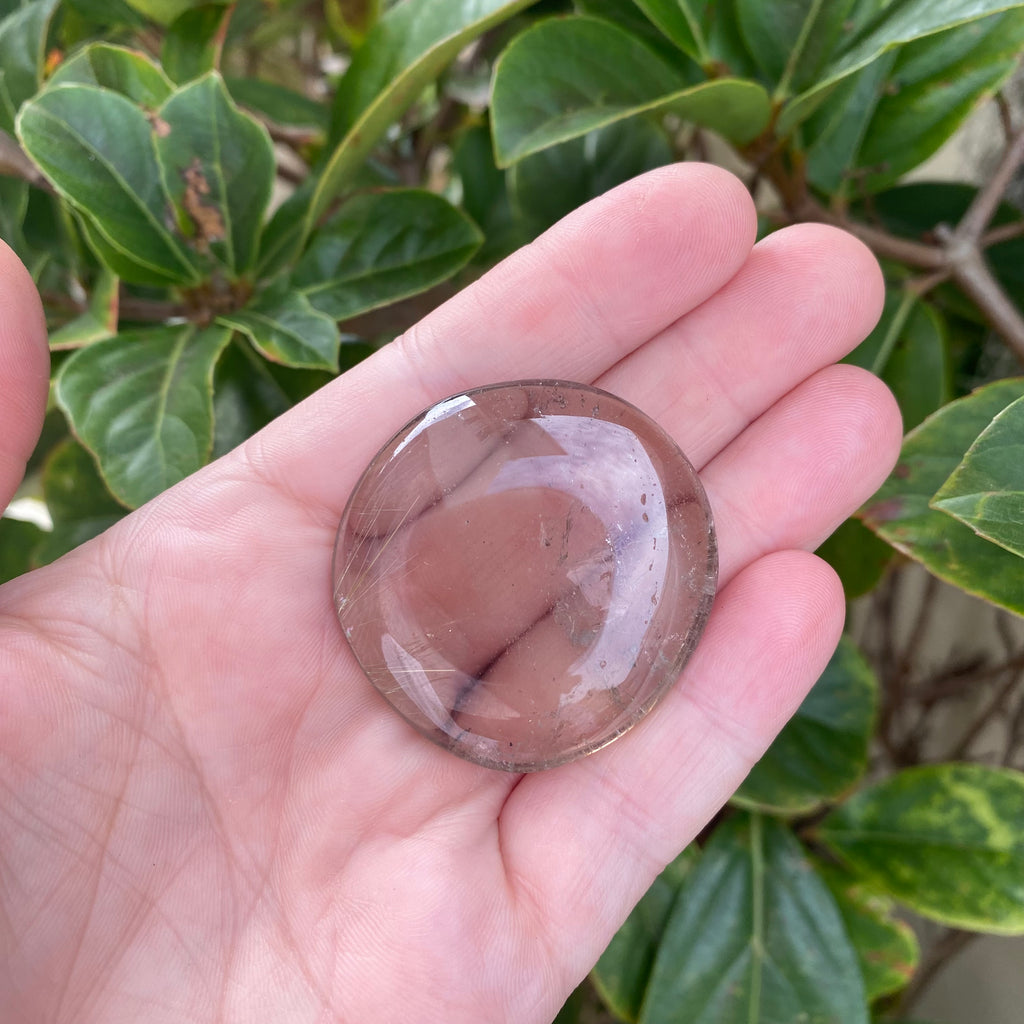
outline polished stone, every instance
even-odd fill
[[[554,766],[601,748],[642,718],[675,681],[703,631],[717,580],[717,551],[709,506],[696,472],[668,435],[646,415],[619,398],[585,385],[558,381],[526,381],[488,386],[451,397],[419,415],[386,444],[360,479],[340,523],[333,569],[335,605],[351,648],[374,687],[422,734],[462,757],[493,768],[525,772]]]

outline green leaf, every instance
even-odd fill
[[[35,564],[47,564],[107,529],[126,514],[126,509],[113,498],[105,485],[89,452],[74,440],[67,439],[54,448],[44,464],[42,478],[44,498],[54,526],[33,553]]]
[[[948,400],[950,372],[946,326],[943,317],[933,305],[919,300],[912,290],[891,288],[887,290],[883,312],[876,328],[844,361],[869,369],[883,379],[895,395],[901,410],[905,431],[911,430]]]
[[[47,87],[51,89],[58,85],[88,85],[111,90],[149,110],[155,110],[171,95],[173,85],[162,69],[143,53],[123,47],[101,42],[88,45],[60,65],[51,77]]]
[[[690,31],[684,4],[678,0],[635,0],[625,3],[620,0],[574,0],[575,13],[591,16],[615,23],[656,51],[671,64],[680,63],[680,49],[692,58],[698,50],[695,39]],[[686,62],[688,71],[703,78],[696,63]],[[700,31],[695,22],[694,29]]]
[[[46,536],[45,532],[34,523],[2,515],[0,519],[0,585],[27,572],[33,567],[33,557],[34,551]]]
[[[492,107],[492,120],[498,164],[503,167],[545,148],[639,113],[668,113],[708,126],[735,142],[745,142],[757,135],[768,123],[771,105],[763,88],[755,83],[731,79],[719,79],[689,87],[680,74],[640,41],[610,22],[580,16],[543,21],[522,33],[506,48],[495,68]]]
[[[390,9],[374,26],[343,77],[336,94],[332,110],[332,151],[319,179],[306,217],[293,244],[301,245],[334,197],[345,187],[360,164],[392,124],[470,41],[531,4],[535,0],[404,0]]]
[[[747,1024],[770,1021],[777,1024],[825,1020],[834,1024],[867,1024],[864,987],[855,954],[830,891],[812,868],[795,836],[778,821],[740,814],[719,826],[681,887],[660,945],[640,1018],[642,1024],[677,1024],[683,1006],[687,1024]]]
[[[117,332],[119,307],[119,279],[108,271],[102,271],[94,285],[88,308],[84,313],[50,334],[50,347],[53,351],[80,348],[99,340],[111,337]]]
[[[843,39],[845,23],[854,0],[780,0],[769,4],[761,0],[737,0],[736,5],[739,27],[747,47],[767,81],[774,84],[777,98],[782,98],[813,83],[824,64]]]
[[[941,510],[968,526],[982,537],[1019,556],[1024,557],[1024,398],[1019,398],[999,412],[971,446],[960,463],[932,500],[932,507]]]
[[[702,22],[706,16],[708,0],[635,0],[637,5],[657,28],[680,49],[700,64],[707,65],[711,59],[702,31]]]
[[[591,977],[603,1001],[619,1019],[631,1022],[638,1020],[657,950],[682,882],[697,860],[699,850],[692,845],[665,868],[638,903],[594,967]]]
[[[808,120],[804,135],[810,141],[806,153],[808,179],[824,192],[837,192],[844,185],[854,185],[854,195],[860,191],[860,180],[863,176],[857,158],[875,111],[881,98],[896,55],[894,51],[883,56],[841,82]]]
[[[883,576],[885,570],[895,553],[892,547],[877,537],[857,519],[847,519],[817,550],[816,554],[830,564],[840,577],[847,601],[851,601],[871,591]]]
[[[123,96],[105,89],[74,84],[46,90],[22,108],[17,123],[18,134],[26,151],[45,173],[59,193],[87,219],[105,246],[125,256],[125,264],[111,269],[130,281],[131,267],[139,265],[167,280],[196,284],[200,276],[180,241],[164,225],[166,199],[153,146],[150,124],[142,110]]]
[[[218,66],[232,7],[215,3],[193,8],[185,12],[172,23],[165,36],[161,51],[161,62],[166,73],[174,82],[183,83],[198,77]]]
[[[787,133],[808,117],[827,97],[836,84],[893,49],[919,38],[1005,10],[1023,6],[1020,2],[1004,0],[973,0],[969,3],[959,0],[905,0],[901,3],[891,3],[834,63],[825,68],[820,78],[783,108],[777,124],[779,135]]]
[[[865,171],[859,175],[860,188],[873,191],[886,187],[934,153],[953,133],[982,100],[1000,87],[1016,66],[1024,41],[1024,10],[1014,10],[969,23],[908,44],[901,51],[885,84],[856,161]]]
[[[234,101],[240,106],[260,114],[279,125],[304,127],[327,131],[327,110],[324,105],[282,85],[260,79],[225,76],[225,83]]]
[[[913,928],[894,916],[894,905],[891,900],[868,889],[844,869],[831,865],[818,864],[817,868],[835,899],[848,934],[857,954],[869,1002],[899,991],[910,981],[920,961],[920,950]]]
[[[974,764],[941,764],[908,769],[861,792],[830,814],[820,826],[817,835],[867,883],[904,903],[915,912],[948,925],[999,934],[1024,934],[1024,773]]]
[[[530,235],[521,221],[513,215],[507,182],[508,173],[499,169],[495,164],[489,124],[480,123],[463,132],[454,146],[452,154],[452,166],[461,187],[461,206],[484,232],[484,242],[474,256],[475,263],[488,268],[530,240]]]
[[[0,129],[13,133],[17,113],[22,104],[36,93],[41,83],[46,41],[57,0],[32,0],[19,9],[8,14],[0,24]]]
[[[539,233],[588,200],[645,171],[672,162],[674,153],[661,126],[645,118],[633,118],[611,124],[590,134],[547,148],[516,163],[508,173],[511,200],[517,213],[529,226],[532,234]]]
[[[905,437],[901,456],[891,476],[862,511],[863,521],[887,542],[922,564],[935,575],[972,594],[1024,615],[1024,588],[1021,584],[1021,564],[1018,557],[975,534],[970,528],[928,505],[933,497],[957,467],[970,446],[1000,411],[1024,394],[1024,378],[1012,378],[996,382],[944,407]]]
[[[239,339],[229,345],[216,365],[214,377],[214,437],[212,458],[216,459],[234,448],[279,415],[288,410],[292,404],[287,394],[271,374],[268,363],[257,355],[250,345]]]
[[[325,13],[331,29],[351,48],[358,48],[365,40],[366,36],[380,17],[382,0],[325,0]]]
[[[136,10],[147,18],[168,27],[190,9],[203,5],[206,0],[126,0],[130,7]]]
[[[333,319],[314,308],[304,294],[294,291],[283,295],[270,294],[262,296],[242,309],[219,317],[218,323],[244,333],[260,353],[270,360],[294,367],[306,367],[337,371],[338,365],[339,332]]]
[[[264,215],[270,200],[276,170],[272,143],[265,128],[234,105],[218,73],[212,72],[177,90],[159,111],[155,143],[167,193],[173,202],[181,228],[198,254],[215,260],[233,280],[243,276],[254,266]]]
[[[872,671],[852,641],[844,637],[823,673],[802,704],[734,795],[733,802],[742,806],[790,815],[807,813],[840,796],[857,782],[866,769],[868,749],[874,723],[878,687]]]
[[[112,494],[129,507],[137,507],[204,465],[210,454],[213,433],[212,410],[212,383],[215,364],[231,333],[219,327],[201,329],[189,324],[120,334],[75,352],[58,372],[55,396],[78,438],[96,457],[103,477]]]
[[[309,249],[297,266],[292,283],[306,295],[313,306],[337,320],[344,320],[366,311],[418,293],[450,277],[469,260],[483,239],[478,229],[458,210],[441,197],[423,190],[405,189],[358,194],[346,202],[332,219],[313,237]]]

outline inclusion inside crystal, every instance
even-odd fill
[[[671,439],[646,415],[617,397],[584,385],[557,381],[524,381],[485,387],[448,398],[417,417],[386,444],[360,479],[340,523],[333,568],[335,606],[346,637],[371,683],[417,730],[462,757],[493,768],[522,771],[553,767],[602,747],[640,719],[676,679],[703,631],[717,580],[717,554],[709,506],[695,471]]]

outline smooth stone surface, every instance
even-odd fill
[[[340,523],[333,568],[335,605],[349,644],[374,687],[422,734],[462,757],[493,768],[520,772],[552,767],[603,747],[643,717],[675,681],[703,631],[717,582],[717,550],[708,502],[694,469],[668,435],[642,412],[615,396],[581,384],[557,381],[523,381],[485,387],[449,398],[415,418],[386,444],[360,479]]]

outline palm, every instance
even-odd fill
[[[802,696],[833,645],[842,603],[827,569],[793,549],[812,546],[878,484],[899,437],[890,401],[870,377],[826,366],[862,337],[878,307],[878,280],[866,252],[836,233],[814,228],[780,234],[748,259],[751,216],[735,182],[710,169],[683,166],[648,176],[589,209],[428,319],[427,325],[348,375],[241,448],[53,566],[10,584],[0,594],[4,673],[0,680],[1,935],[11,968],[0,981],[0,1000],[24,1020],[548,1020],[656,872],[719,807]],[[462,387],[525,375],[588,380],[622,394],[660,420],[702,469],[721,534],[723,592],[686,680],[648,721],[609,749],[569,766],[521,779],[459,761],[412,733],[368,686],[344,643],[330,604],[328,570],[337,519],[362,467],[387,436],[421,407]]]

